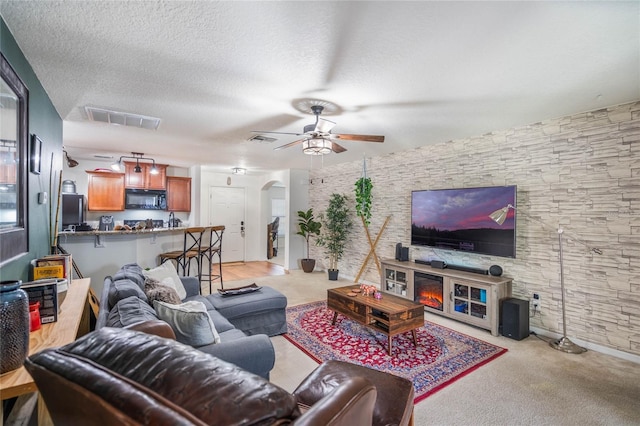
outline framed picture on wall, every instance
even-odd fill
[[[36,136],[38,135],[33,134],[31,139],[30,162],[30,169],[32,173],[40,175],[41,171],[41,161],[42,145],[42,141]]]

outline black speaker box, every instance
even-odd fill
[[[457,270],[467,272],[486,275],[488,274],[488,271],[483,269],[470,267],[460,265],[456,265],[448,264],[445,266],[449,269]]]
[[[402,243],[397,243],[395,249],[395,259],[399,261],[401,260]]]
[[[529,325],[529,301],[515,298],[504,299],[502,303],[501,321],[502,335],[515,340],[522,340],[530,335]]]
[[[409,247],[401,247],[400,256],[400,261],[408,261],[409,259]]]
[[[433,268],[440,269],[444,269],[446,266],[445,262],[440,260],[433,260],[431,261],[431,265]]]

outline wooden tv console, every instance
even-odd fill
[[[425,311],[450,318],[489,330],[494,337],[499,335],[500,309],[500,301],[511,296],[512,279],[504,276],[499,277],[450,269],[438,269],[425,264],[421,264],[410,261],[401,261],[386,259],[381,262],[382,270],[381,289],[386,292],[425,304]],[[426,281],[434,283],[442,282],[442,300],[416,293],[415,284]]]

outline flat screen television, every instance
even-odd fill
[[[503,225],[497,224],[488,216],[493,212],[510,204],[516,207],[516,186],[488,187],[412,191],[411,206],[411,246],[427,246],[441,249],[461,251],[495,256],[516,258],[516,241],[515,210],[509,209],[508,215]]]

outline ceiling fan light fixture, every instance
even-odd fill
[[[331,142],[323,138],[312,138],[314,139],[309,139],[303,142],[303,153],[309,155],[324,155],[328,154],[332,152]]]

